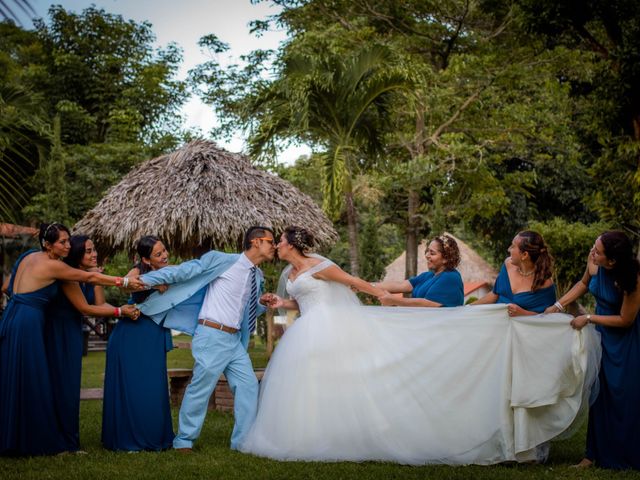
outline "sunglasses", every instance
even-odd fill
[[[253,240],[263,240],[269,242],[273,245],[276,245],[276,242],[274,238],[266,237],[258,237]]]

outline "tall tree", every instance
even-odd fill
[[[580,57],[581,61],[577,69],[575,61],[557,66],[558,78],[569,85],[575,104],[574,126],[592,157],[591,175],[597,184],[590,199],[602,218],[635,234],[640,243],[640,3],[634,0],[587,0],[578,4],[569,0],[515,0],[522,13],[522,25],[543,40],[546,48],[551,51],[569,51]],[[495,11],[496,4],[490,4]]]
[[[353,275],[359,272],[357,224],[357,214],[353,189],[353,177],[362,169],[367,167],[383,149],[385,126],[388,120],[389,103],[393,93],[409,85],[408,77],[392,65],[390,50],[377,44],[356,50],[335,45],[320,36],[312,34],[305,38],[301,37],[279,51],[274,81],[267,81],[255,75],[252,64],[242,72],[224,73],[216,62],[209,63],[192,72],[195,83],[206,86],[205,99],[216,106],[226,115],[244,126],[248,135],[251,154],[268,158],[274,154],[280,141],[294,140],[310,143],[323,152],[323,205],[325,210],[335,218],[344,207],[346,212],[350,250],[350,267]],[[215,51],[224,51],[226,47],[210,35],[202,41]],[[265,61],[257,51],[257,64]]]
[[[383,134],[392,92],[409,86],[408,77],[391,67],[388,49],[372,46],[346,58],[317,53],[290,56],[278,79],[261,95],[257,96],[248,111],[250,115],[264,119],[250,138],[252,152],[257,153],[270,143],[279,138],[292,138],[305,139],[324,147],[323,190],[323,208],[335,217],[344,206],[346,211],[350,250],[350,268],[353,275],[359,274],[357,218],[353,186],[354,176],[383,150]]]
[[[60,113],[63,143],[81,144],[105,142],[115,135],[121,140],[153,142],[163,135],[177,131],[181,121],[178,110],[186,98],[186,85],[174,78],[181,60],[181,51],[174,43],[157,50],[152,46],[155,38],[149,23],[138,23],[93,7],[88,8],[78,14],[66,10],[60,6],[52,6],[49,10],[49,18],[36,21],[36,29],[45,57],[42,74],[31,78],[35,89],[46,92],[51,117]]]

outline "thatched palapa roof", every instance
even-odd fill
[[[132,250],[139,238],[145,235],[156,235],[164,241],[172,253],[187,257],[212,248],[220,249],[226,247],[237,249],[246,229],[254,224],[272,227],[277,234],[289,225],[299,225],[310,230],[321,246],[334,244],[338,237],[332,224],[311,198],[286,181],[270,173],[254,168],[247,157],[220,149],[213,142],[197,140],[172,153],[146,161],[135,168],[107,192],[104,198],[75,225],[74,232],[87,234],[92,238],[101,252],[107,253],[117,250]]]
[[[446,233],[456,240],[460,251],[461,259],[458,269],[465,283],[478,282],[487,282],[492,285],[495,281],[497,274],[495,269],[467,244],[449,233]],[[399,281],[405,279],[405,264],[406,252],[404,252],[386,267],[384,281]],[[427,241],[422,241],[418,248],[418,273],[426,272],[427,268],[425,253]]]

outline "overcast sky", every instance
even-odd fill
[[[219,59],[223,65],[225,61],[237,63],[240,56],[256,49],[275,49],[286,38],[285,31],[271,31],[264,34],[259,38],[249,33],[249,21],[257,19],[263,19],[278,12],[273,6],[267,3],[251,4],[249,0],[102,0],[96,1],[84,0],[65,0],[53,3],[60,4],[66,9],[78,12],[93,4],[109,13],[120,14],[126,19],[131,19],[137,22],[149,21],[157,39],[157,46],[163,47],[173,41],[183,49],[183,61],[179,76],[185,78],[188,70],[208,59],[196,44],[202,36],[213,33],[221,40],[230,45],[229,58],[224,57]],[[183,108],[183,113],[187,127],[198,127],[207,137],[216,120],[212,110],[194,96]],[[303,153],[309,153],[308,147],[292,147],[283,152],[281,161],[290,163]],[[243,139],[238,136],[228,143],[218,141],[222,147],[235,152],[243,150]],[[39,15],[45,17],[51,2],[44,0],[32,0],[32,5]],[[25,27],[31,27],[29,20],[22,21]]]

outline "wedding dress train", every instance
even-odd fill
[[[596,376],[600,353],[597,333],[590,327],[577,332],[569,326],[569,316],[562,314],[509,318],[505,305],[449,308],[364,307],[346,286],[313,278],[314,273],[332,264],[326,261],[287,283],[288,292],[298,301],[302,316],[288,329],[275,350],[262,381],[257,419],[239,450],[281,460],[334,461],[390,461],[408,464],[490,464],[517,459],[567,430],[585,408],[590,388]]]

